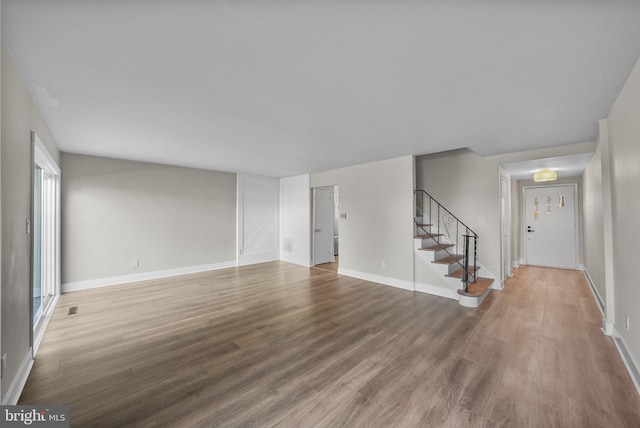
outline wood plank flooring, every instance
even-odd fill
[[[640,427],[640,400],[610,338],[600,333],[600,315],[581,272],[521,266],[502,292],[492,292],[478,309],[463,308],[452,300],[406,291],[281,262],[270,263],[61,295],[20,402],[24,404],[70,404],[72,427],[501,427]],[[68,316],[68,308],[78,306],[78,314]]]
[[[311,267],[314,269],[319,269],[331,272],[336,273],[338,272],[339,264],[339,257],[335,255],[335,261],[333,262],[325,263],[313,266]]]

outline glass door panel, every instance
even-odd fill
[[[32,133],[34,154],[32,193],[33,192],[31,225],[32,253],[32,318],[33,338],[32,342],[34,357],[38,348],[48,321],[52,313],[59,290],[59,257],[60,169],[36,135]]]
[[[33,323],[35,326],[42,314],[42,305],[43,301],[42,296],[42,221],[42,190],[43,172],[41,168],[36,165],[34,168],[33,187],[33,222],[32,226],[33,240]]]

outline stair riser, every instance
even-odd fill
[[[442,250],[435,251],[434,261],[445,257],[449,255],[449,254],[446,249],[445,251],[444,249]]]
[[[438,243],[436,239],[432,238],[422,238],[420,248],[423,248],[437,245]]]
[[[432,233],[431,232],[431,227],[429,226],[418,226],[416,225],[415,237],[416,236]]]
[[[457,263],[453,263],[448,265],[448,273],[446,274],[451,274],[462,267]],[[462,259],[460,262],[462,263]]]

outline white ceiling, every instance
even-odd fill
[[[506,171],[510,173],[510,177],[520,180],[532,180],[534,173],[543,169],[550,169],[556,171],[559,178],[581,176],[592,157],[594,153],[583,153],[581,154],[532,160],[503,164],[502,166]]]
[[[481,154],[494,154],[595,140],[599,119],[605,117],[640,54],[640,1],[453,1],[325,1],[83,0],[3,0],[2,35],[62,151],[283,177],[411,154],[423,154],[466,147]]]

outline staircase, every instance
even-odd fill
[[[477,307],[490,292],[494,279],[490,277],[482,277],[477,274],[482,267],[477,260],[477,245],[478,235],[455,216],[424,190],[415,190],[416,217],[414,219],[415,226],[414,247],[417,252],[422,253],[419,258],[430,262],[432,270],[444,278],[438,282],[438,286],[450,287],[456,291],[457,298],[462,306]]]

